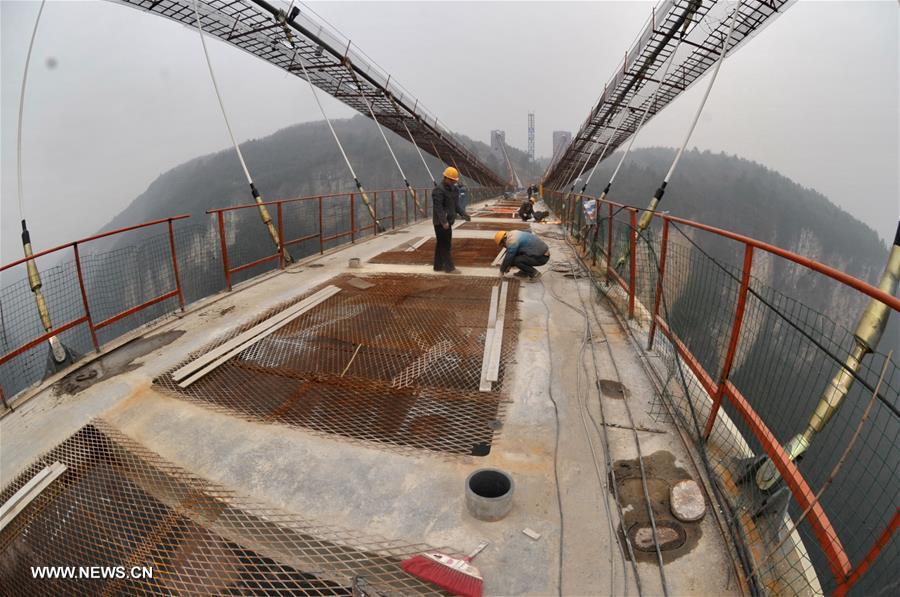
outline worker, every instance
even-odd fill
[[[442,182],[436,185],[432,192],[433,214],[433,222],[436,238],[434,262],[434,270],[449,273],[460,273],[455,267],[452,258],[452,228],[457,214],[465,220],[470,221],[470,217],[459,203],[459,189],[457,185],[459,181],[459,174],[456,168],[450,166],[444,170]]]
[[[506,254],[500,266],[501,276],[514,266],[521,270],[514,275],[532,280],[538,279],[542,274],[534,267],[544,265],[549,261],[550,253],[548,245],[536,235],[527,231],[514,230],[508,232],[499,230],[495,235],[495,241],[497,245],[506,248]]]
[[[534,185],[529,185],[527,189],[527,197],[529,200],[533,197],[534,191]]]
[[[520,209],[516,212],[516,216],[522,219],[522,221],[528,221],[534,214],[533,206],[536,200],[534,197],[530,197],[521,204]]]

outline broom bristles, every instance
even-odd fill
[[[421,579],[439,586],[461,597],[482,597],[483,581],[480,577],[465,572],[421,553],[402,562],[402,568],[408,573]],[[477,575],[478,570],[463,560],[452,559],[442,553],[433,555],[464,564]]]

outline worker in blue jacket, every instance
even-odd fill
[[[549,261],[550,253],[548,245],[536,235],[527,231],[515,230],[510,232],[498,231],[495,235],[495,241],[497,245],[506,248],[506,254],[500,266],[501,275],[509,271],[513,266],[521,270],[514,275],[534,280],[542,275],[535,267],[544,265]]]

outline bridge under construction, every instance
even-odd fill
[[[801,254],[740,234],[658,210],[726,59],[791,6],[788,0],[660,0],[608,81],[595,82],[600,97],[572,139],[555,154],[541,177],[536,207],[551,214],[540,223],[520,218],[523,183],[499,134],[503,173],[496,172],[386,71],[302,4],[246,0],[116,0],[197,31],[225,126],[247,182],[246,203],[208,206],[205,223],[180,213],[36,250],[23,213],[23,257],[0,266],[13,282],[0,288],[0,590],[3,594],[492,595],[876,594],[889,591],[900,559],[900,375],[894,355],[878,348],[888,322],[900,309],[900,225],[878,281],[864,281]],[[219,90],[206,43],[228,43],[307,83],[355,184],[343,193],[272,199],[257,184],[232,133],[227,98]],[[616,176],[644,126],[694,83],[706,88],[657,192],[634,205],[615,196]],[[435,270],[431,190],[411,183],[384,129],[411,144],[433,184],[441,182],[425,155],[460,171],[472,220],[452,225],[456,277]],[[330,94],[373,121],[396,170],[396,188],[367,188],[317,94]],[[852,330],[767,283],[762,268],[786,268],[838,287],[861,306]],[[550,260],[538,278],[497,275],[506,250],[494,238],[504,231],[536,233],[549,247]],[[585,194],[598,165],[618,150],[617,164],[599,196]],[[710,243],[727,244],[742,261],[726,264],[706,250]],[[20,98],[27,107],[27,63]],[[116,250],[91,251],[114,240]]]

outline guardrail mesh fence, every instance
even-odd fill
[[[660,364],[662,388],[655,405],[656,415],[667,418],[671,412],[701,453],[733,534],[741,540],[735,556],[744,559],[745,582],[760,592],[773,594],[850,593],[864,595],[891,592],[900,558],[900,543],[895,530],[900,486],[900,376],[896,362],[880,352],[867,355],[843,404],[795,465],[814,505],[801,521],[805,508],[783,480],[764,491],[756,482],[767,440],[783,445],[806,428],[820,399],[855,343],[851,327],[869,298],[847,287],[831,294],[838,303],[826,314],[787,294],[805,287],[820,295],[828,285],[842,286],[823,275],[756,249],[739,331],[726,380],[722,376],[735,323],[743,270],[720,255],[741,255],[743,244],[670,221],[663,265],[661,217],[637,238],[633,265],[629,246],[634,229],[633,208],[598,206],[597,226],[586,219],[580,198],[552,192],[548,201],[570,232],[570,242],[590,269],[596,287],[625,318],[629,313],[628,294],[634,293],[635,306],[630,324],[635,336],[646,344],[657,303],[659,320],[647,362]],[[730,383],[740,399],[724,396],[708,438],[704,434],[716,390]],[[864,575],[857,574],[867,556],[875,556]],[[897,312],[882,344],[896,333]],[[779,280],[786,293],[765,283]],[[884,376],[877,397],[873,394],[883,370]],[[879,547],[876,540],[885,533],[888,541]],[[749,408],[737,408],[741,397]],[[731,244],[730,251],[715,250]],[[685,351],[676,350],[676,339]]]

